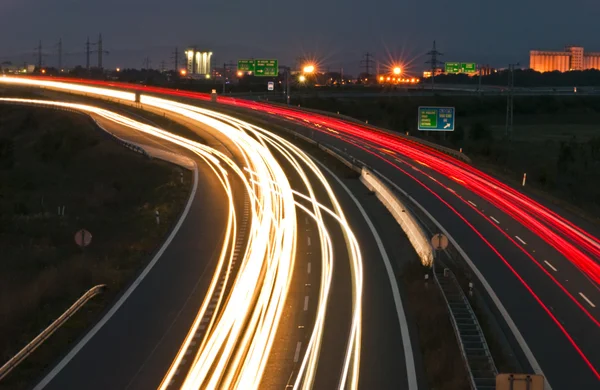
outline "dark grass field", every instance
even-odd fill
[[[0,105],[0,360],[2,365],[89,289],[98,284],[106,284],[109,291],[91,302],[24,363],[0,384],[1,389],[18,389],[32,385],[48,364],[52,364],[65,350],[68,343],[78,338],[150,258],[180,214],[187,199],[191,175],[186,172],[184,184],[180,183],[180,168],[160,161],[147,159],[118,145],[94,127],[86,116],[48,110]],[[93,234],[92,244],[83,251],[74,243],[74,233],[83,227]],[[161,224],[156,226],[154,210],[160,210]],[[58,216],[58,206],[65,206],[65,216]]]

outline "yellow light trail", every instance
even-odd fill
[[[206,329],[206,333],[183,383],[182,389],[224,388],[258,389],[289,291],[294,266],[297,241],[296,207],[300,207],[317,221],[321,250],[322,270],[316,320],[294,386],[295,390],[312,388],[318,366],[334,262],[334,255],[321,210],[332,215],[340,223],[345,239],[352,276],[352,317],[339,388],[358,388],[362,323],[362,260],[359,246],[332,188],[312,159],[296,146],[264,129],[216,112],[168,100],[142,95],[141,100],[144,105],[175,114],[210,127],[234,142],[243,157],[244,167],[238,166],[230,157],[209,147],[97,107],[80,104],[18,99],[0,99],[66,107],[87,112],[189,149],[205,160],[218,177],[227,194],[230,209],[226,235],[214,277],[194,322],[160,387],[165,390],[177,371],[204,316],[221,274],[231,266],[237,224],[230,181],[222,163],[242,181],[250,198],[251,216],[247,248],[227,296],[222,289],[218,306]],[[0,77],[0,81],[36,86],[81,94],[88,94],[134,102],[134,94],[114,90],[67,83],[17,78]],[[284,171],[270,150],[275,149],[291,164],[301,178],[308,195],[293,191]],[[311,172],[326,191],[334,209],[330,210],[319,203],[307,171]],[[296,203],[294,196],[299,196],[309,200],[312,210]]]

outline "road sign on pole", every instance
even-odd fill
[[[274,89],[274,83],[273,81],[269,81],[268,84],[268,89],[269,91],[273,91]]]
[[[468,74],[472,73],[476,73],[477,69],[477,63],[467,63],[449,62],[445,62],[445,73],[450,74],[466,73]]]
[[[544,390],[544,378],[542,375],[526,374],[498,374],[496,378],[496,390]]]
[[[437,251],[444,250],[447,248],[448,244],[448,239],[445,235],[441,234],[437,234],[432,237],[431,242],[433,248]]]
[[[461,71],[461,64],[457,62],[446,62],[445,65],[445,72],[449,74],[453,74],[458,73]]]
[[[418,130],[423,131],[454,131],[455,125],[455,107],[418,107]]]
[[[245,72],[243,73],[250,72],[255,72],[255,61],[250,59],[241,59],[243,60],[238,60],[238,64],[237,67],[238,71]]]
[[[273,77],[278,76],[278,60],[274,59],[256,59],[255,62],[255,72],[254,70],[256,76],[260,76]]]
[[[476,73],[477,69],[476,63],[461,63],[461,72],[464,73]]]
[[[90,244],[92,240],[92,236],[90,232],[84,229],[82,229],[76,232],[74,237],[76,244],[82,248],[86,247]]]

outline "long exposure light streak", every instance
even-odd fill
[[[352,319],[339,387],[357,389],[359,379],[362,287],[362,262],[359,245],[326,178],[306,154],[289,142],[263,129],[217,113],[160,99],[143,96],[144,104],[173,112],[209,126],[236,143],[247,166],[240,167],[229,157],[211,148],[100,108],[87,105],[26,99],[1,99],[20,103],[52,105],[83,111],[176,144],[192,151],[205,160],[218,177],[229,199],[229,212],[226,236],[209,291],[187,336],[160,387],[165,389],[173,378],[205,313],[220,273],[231,266],[237,223],[230,180],[221,161],[242,180],[251,200],[252,218],[247,248],[234,279],[228,296],[221,295],[218,303],[224,307],[211,321],[182,387],[186,389],[209,388],[258,388],[283,310],[292,275],[296,249],[296,206],[318,221],[323,269],[315,324],[294,387],[307,389],[312,387],[317,369],[334,261],[331,242],[321,213],[323,209],[340,223],[346,241],[353,279],[352,300]],[[308,196],[292,190],[285,173],[272,154],[269,147],[281,154],[294,168],[302,179]],[[335,211],[327,208],[318,201],[304,165],[325,189]],[[76,92],[104,96],[104,89],[77,86]],[[69,91],[68,85],[45,82],[44,87]],[[309,201],[311,209],[294,201],[294,196],[299,196]],[[105,95],[131,101],[132,96],[110,93]],[[249,179],[244,173],[251,173]]]

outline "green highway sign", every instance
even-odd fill
[[[255,70],[255,61],[253,60],[243,59],[245,60],[238,60],[238,64],[237,67],[238,71],[245,72],[254,72]]]
[[[461,63],[453,62],[449,62],[445,63],[445,72],[448,73],[452,74],[455,73],[460,73],[461,69]]]
[[[447,74],[470,73],[474,73],[477,71],[477,67],[476,63],[464,63],[452,62],[448,62],[446,63],[445,64],[445,71]]]
[[[477,71],[476,67],[476,63],[461,63],[461,71],[464,73],[474,73]]]
[[[454,131],[455,123],[455,107],[418,107],[418,130],[423,131]]]
[[[255,76],[266,76],[271,77],[278,76],[278,60],[272,59],[259,59],[255,61]]]

